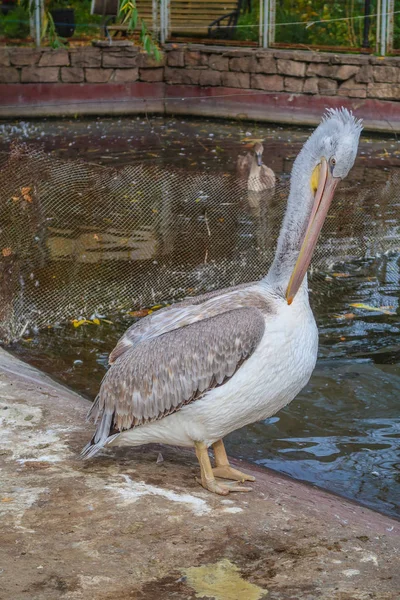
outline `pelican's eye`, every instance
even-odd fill
[[[333,156],[330,160],[330,163],[332,167],[336,165],[336,160]]]

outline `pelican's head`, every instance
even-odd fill
[[[307,141],[295,162],[293,172],[306,184],[307,178],[311,197],[310,205],[306,209],[310,211],[308,223],[298,258],[290,279],[286,293],[287,303],[291,304],[295,295],[299,289],[309,265],[320,232],[325,219],[337,185],[341,180],[347,176],[355,161],[362,125],[361,121],[355,118],[350,110],[342,109],[328,109],[320,124]],[[310,197],[309,190],[305,197]]]
[[[261,143],[257,142],[254,146],[254,152],[258,166],[261,167],[263,163],[262,162],[262,157],[264,149]]]

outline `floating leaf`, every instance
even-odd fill
[[[20,199],[20,197],[18,196],[13,196],[12,199],[14,202],[18,202]]]
[[[141,310],[128,312],[128,313],[130,316],[138,318],[146,316],[149,314],[149,310],[147,309],[143,309]]]
[[[338,273],[333,273],[333,276],[339,278],[346,278],[350,277],[350,274],[346,273],[342,273],[340,272]]]
[[[71,321],[75,328],[79,327],[82,325],[87,324],[92,322],[86,319],[75,319]]]
[[[100,320],[98,318],[94,318],[92,321],[93,324],[100,325]]]
[[[2,249],[2,255],[5,257],[10,256],[12,253],[12,251],[10,247],[7,247]]]
[[[358,308],[370,311],[377,312],[388,315],[394,315],[397,313],[388,310],[387,311],[385,307],[375,307],[362,303],[353,303],[349,305],[355,308]]]

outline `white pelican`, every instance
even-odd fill
[[[181,446],[194,446],[200,465],[202,487],[223,496],[232,491],[248,491],[239,482],[255,480],[230,466],[222,440],[229,433],[248,424],[266,419],[292,401],[309,380],[317,359],[318,331],[309,304],[306,271],[337,185],[348,173],[354,163],[362,125],[348,110],[328,110],[321,123],[304,145],[293,166],[287,209],[281,229],[274,261],[266,277],[259,281],[189,299],[157,312],[132,325],[126,332],[110,355],[111,366],[104,378],[97,398],[90,412],[100,420],[93,438],[81,453],[89,458],[105,446],[133,446],[151,443],[163,443]],[[208,452],[211,445],[215,453],[216,467],[212,468]]]
[[[239,156],[237,162],[237,171],[240,176],[248,179],[248,190],[254,192],[259,192],[276,187],[275,186],[276,180],[275,175],[272,169],[263,164],[262,157],[264,149],[261,143],[256,143],[253,149],[253,153],[249,152],[244,156]]]

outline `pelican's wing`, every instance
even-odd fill
[[[248,289],[252,284],[246,283],[221,290],[213,291],[202,295],[186,299],[173,305],[160,310],[138,321],[129,327],[110,354],[109,359],[110,364],[114,363],[123,353],[144,340],[160,336],[172,330],[226,311],[226,303],[221,299],[225,297],[231,307],[236,308],[243,306],[253,305],[256,296],[253,291],[248,299]],[[210,300],[217,299],[215,306],[210,306]],[[198,306],[207,303],[204,308]],[[242,293],[245,294],[242,300]],[[230,296],[234,292],[234,297]]]
[[[264,189],[270,188],[274,187],[276,182],[276,178],[274,173],[273,170],[265,165],[262,165],[260,175],[260,180]]]
[[[251,307],[231,310],[171,331],[159,337],[143,341],[123,353],[110,368],[104,379],[93,409],[96,419],[101,418],[95,434],[82,453],[88,457],[96,453],[113,434],[161,419],[203,396],[208,391],[225,383],[255,351],[264,333],[265,323],[263,314],[258,308]]]

